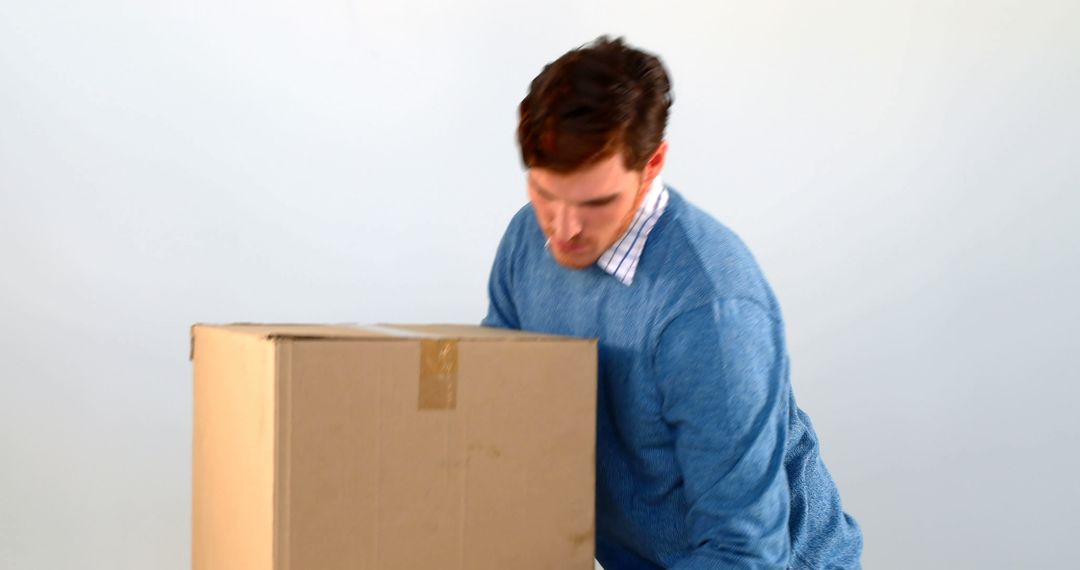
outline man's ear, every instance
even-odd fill
[[[645,188],[650,188],[654,180],[660,173],[666,161],[666,154],[669,146],[667,141],[663,139],[647,162],[643,171],[642,183]]]

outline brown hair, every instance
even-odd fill
[[[592,165],[622,151],[626,169],[641,170],[662,141],[672,100],[669,77],[657,56],[626,46],[620,38],[612,39],[602,36],[592,43],[571,51],[546,66],[530,85],[530,90],[519,106],[518,141],[525,166],[545,168],[564,173]]]

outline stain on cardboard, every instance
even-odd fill
[[[492,459],[496,459],[502,456],[502,451],[497,446],[474,443],[469,446],[469,451],[474,454],[482,454]]]
[[[594,533],[591,529],[582,533],[572,534],[568,537],[572,545],[576,548],[592,543],[594,537]]]

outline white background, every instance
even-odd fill
[[[197,1],[0,1],[0,569],[188,569],[191,403],[187,326],[196,321],[478,322],[486,308],[486,277],[500,233],[526,196],[514,138],[516,104],[543,63],[606,32],[662,55],[674,79],[675,99],[667,181],[738,232],[755,252],[785,309],[798,403],[812,415],[846,507],[865,527],[867,569],[1076,568],[1078,435],[1076,370],[1080,242],[1080,4],[1074,1],[902,2],[504,2]]]

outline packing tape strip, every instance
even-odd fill
[[[421,353],[418,410],[452,410],[456,408],[458,376],[458,342],[454,340],[421,340]]]
[[[456,410],[458,379],[458,340],[440,338],[434,334],[414,331],[385,325],[366,325],[359,328],[391,336],[419,339],[421,347],[418,410]]]

